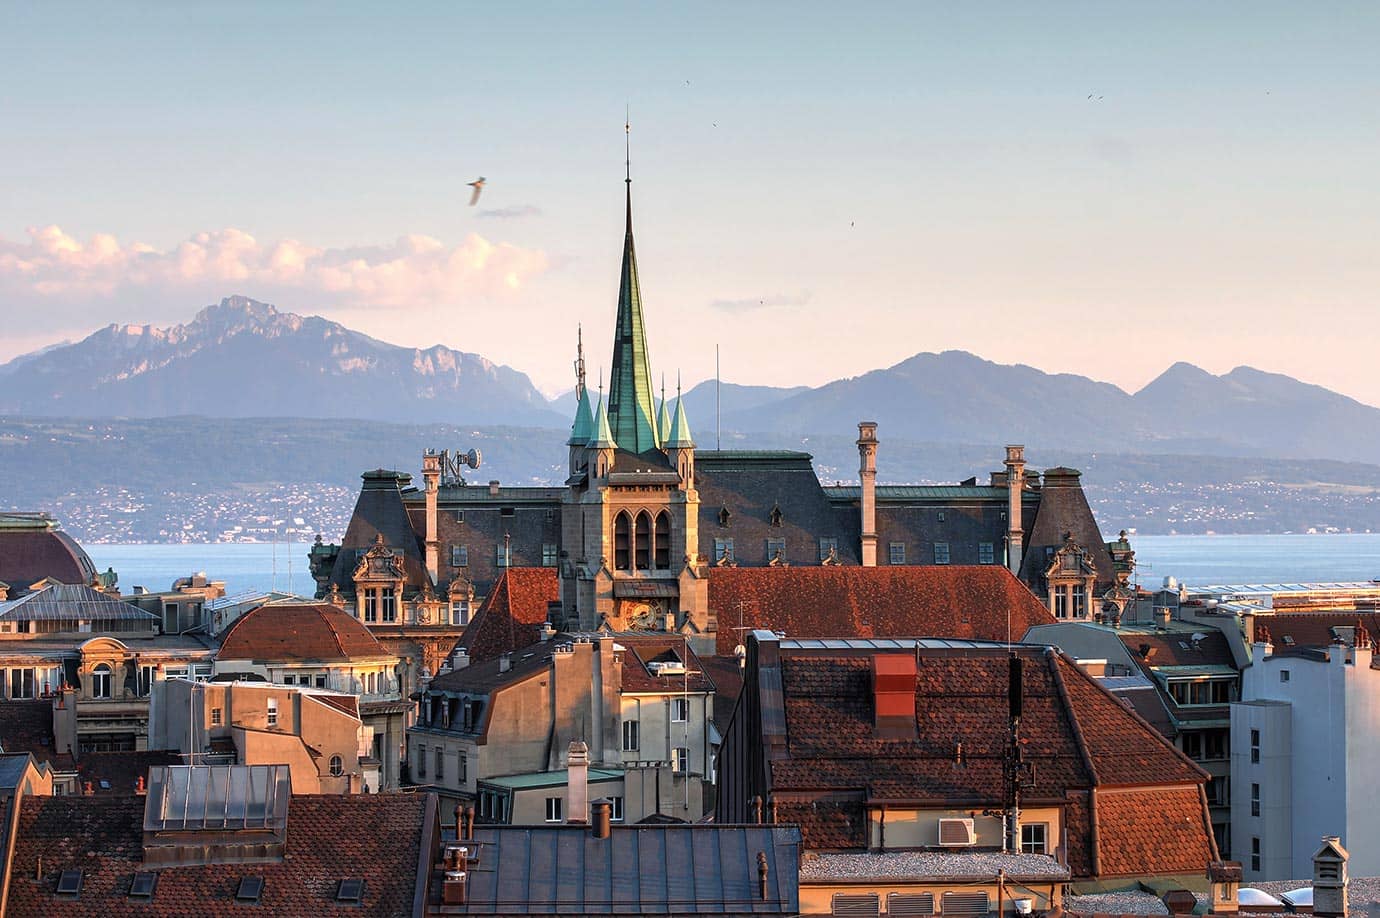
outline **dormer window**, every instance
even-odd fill
[[[774,527],[782,527],[783,515],[778,505],[774,505],[769,515],[770,525]]]
[[[721,527],[725,527],[729,525],[732,515],[728,508],[725,506],[720,509],[718,516],[718,522]]]

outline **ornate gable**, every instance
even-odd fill
[[[402,554],[387,547],[382,534],[378,534],[373,545],[363,555],[353,572],[352,578],[356,585],[368,583],[396,583],[403,580],[405,576]]]

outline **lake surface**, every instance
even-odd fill
[[[1192,585],[1318,581],[1356,581],[1380,578],[1380,534],[1241,536],[1220,535],[1136,536],[1132,540],[1140,565],[1139,578],[1142,585],[1155,585],[1168,575]],[[228,592],[277,589],[309,596],[316,590],[306,562],[309,544],[226,543],[201,545],[161,544],[88,545],[87,550],[100,571],[112,565],[118,573],[120,588],[127,593],[137,584],[153,590],[167,589],[174,579],[204,570],[212,579],[226,580]]]

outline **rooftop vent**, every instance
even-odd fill
[[[941,847],[970,847],[976,844],[974,820],[970,818],[940,818],[938,827],[939,837],[938,842]]]

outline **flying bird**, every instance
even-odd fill
[[[467,183],[473,190],[468,206],[473,206],[477,203],[486,181],[485,177],[481,176],[475,182]]]

